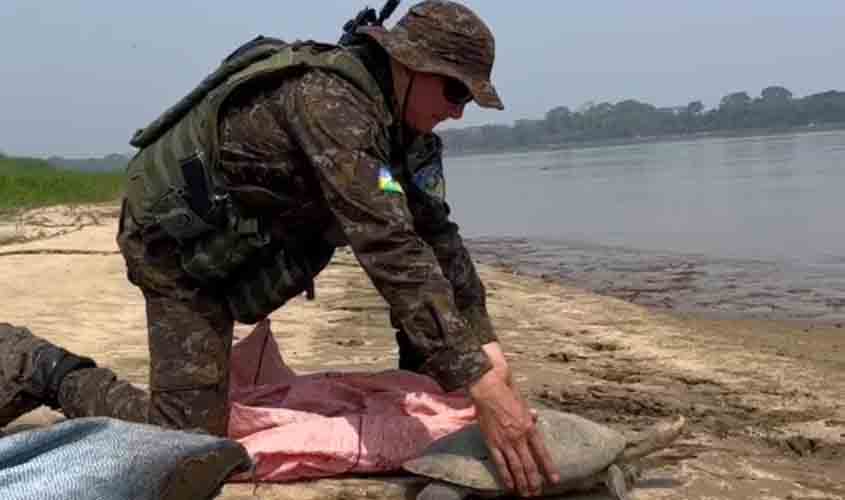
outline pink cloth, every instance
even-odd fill
[[[232,402],[228,435],[243,444],[257,465],[255,473],[235,479],[281,482],[351,473],[393,472],[406,460],[420,454],[432,441],[457,430],[474,421],[475,410],[466,394],[460,392],[446,393],[429,377],[405,371],[395,370],[373,373],[321,373],[298,376],[285,364],[270,330],[269,320],[258,324],[252,333],[233,347],[230,397]]]

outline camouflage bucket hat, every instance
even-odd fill
[[[490,80],[495,54],[494,38],[489,28],[472,10],[460,4],[445,0],[426,0],[413,6],[390,31],[378,26],[360,28],[358,32],[368,35],[378,43],[396,60],[415,71],[437,74],[455,78],[467,86],[477,104],[482,107],[504,109],[504,105]]]

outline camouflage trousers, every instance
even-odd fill
[[[105,416],[136,422],[145,422],[176,429],[201,429],[216,435],[226,435],[228,422],[229,361],[233,335],[233,318],[224,298],[202,288],[182,270],[175,241],[164,238],[149,238],[124,214],[118,236],[118,244],[126,262],[129,280],[141,289],[146,303],[150,364],[148,392],[118,378],[113,371],[103,368],[85,369],[70,373],[61,385],[59,400],[62,410],[68,417]]]
[[[63,412],[67,417],[106,416],[129,421],[150,423],[176,429],[201,429],[216,435],[225,435],[228,427],[229,363],[233,337],[234,318],[231,300],[212,287],[203,286],[184,270],[178,245],[174,240],[144,231],[133,223],[128,214],[122,214],[117,243],[126,262],[128,279],[141,289],[146,303],[150,365],[148,392],[120,379],[112,370],[104,368],[83,369],[70,373],[61,384],[58,400]],[[397,339],[401,369],[418,371],[424,360],[404,332],[398,331]],[[280,276],[277,295],[285,300],[304,290],[297,273],[287,268]],[[319,245],[309,252],[312,260],[308,266],[313,274],[319,273],[329,262],[334,249]],[[267,283],[267,274],[247,272],[245,282]],[[261,304],[269,310],[282,304]]]

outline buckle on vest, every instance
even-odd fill
[[[187,206],[173,208],[166,213],[157,217],[157,222],[166,233],[178,241],[183,241],[191,239],[211,231],[216,228],[203,220],[203,219]],[[177,194],[176,197],[182,197]]]

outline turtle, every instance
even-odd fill
[[[571,413],[539,409],[537,424],[560,475],[560,482],[544,486],[541,496],[550,496],[579,491],[589,491],[604,485],[615,500],[629,500],[628,491],[639,474],[636,460],[670,445],[683,432],[686,422],[682,416],[661,421],[645,431],[627,438],[618,431]],[[507,496],[510,492],[502,485],[478,424],[474,423],[435,441],[418,456],[404,462],[402,467],[405,471],[431,480],[417,495],[416,500],[463,500],[471,495],[486,498]]]

